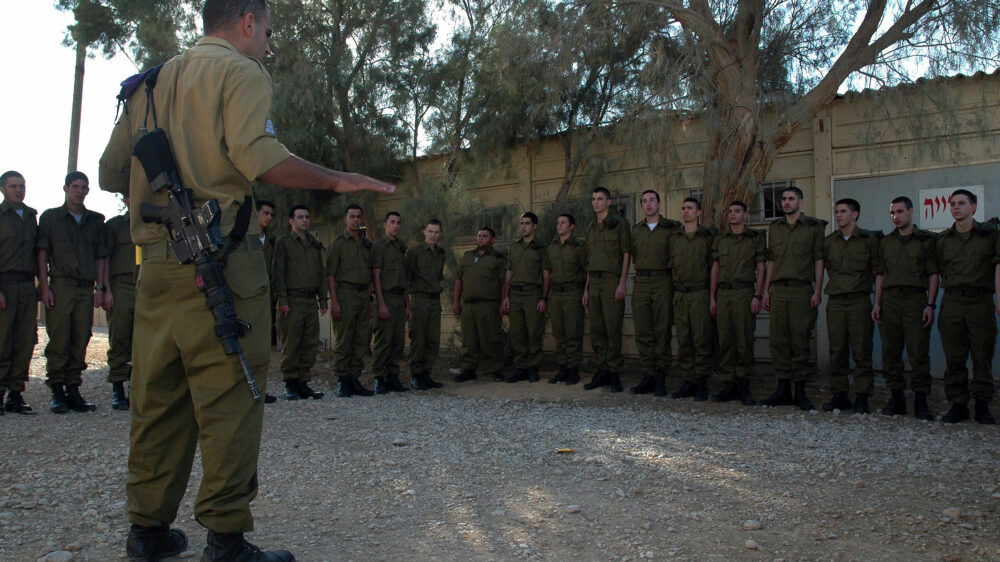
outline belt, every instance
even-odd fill
[[[383,289],[383,294],[401,296],[405,294],[405,288],[392,288],[390,289]]]
[[[845,299],[859,297],[867,297],[870,293],[866,291],[857,291],[853,292],[827,295],[829,299]]]
[[[589,274],[590,276],[595,278],[610,277],[619,277],[620,275],[609,272],[597,271],[590,271]]]
[[[96,282],[92,280],[81,280],[69,277],[51,277],[49,283],[52,285],[59,285],[72,286],[80,288],[93,288]]]
[[[518,291],[537,291],[541,290],[541,286],[537,285],[511,285],[511,289]]]
[[[160,241],[141,246],[142,259],[145,261],[147,259],[165,257],[174,257],[174,253],[167,241]],[[249,245],[250,237],[244,237],[232,250],[243,248],[253,249],[254,248],[261,249],[259,243],[255,245]],[[224,242],[228,242],[229,236],[223,237]]]
[[[892,287],[885,287],[884,290],[885,292],[908,293],[926,293],[927,290],[926,287],[908,286],[894,286]]]
[[[342,287],[344,288],[348,288],[360,291],[366,291],[370,288],[368,284],[358,284],[341,281],[335,281],[338,288]]]
[[[467,304],[488,303],[499,303],[501,299],[463,299],[463,303]]]
[[[296,290],[288,289],[286,292],[288,296],[292,297],[303,298],[314,298],[318,295],[316,291]]]
[[[696,292],[699,291],[708,290],[709,287],[706,285],[690,285],[686,286],[678,285],[674,287],[674,291],[684,293]]]
[[[803,285],[812,285],[812,282],[808,282],[796,279],[782,279],[780,280],[773,281],[774,285],[784,286]]]
[[[415,296],[430,299],[440,299],[440,293],[415,292],[410,292],[411,296]]]
[[[4,273],[0,273],[0,282],[5,282],[9,283],[14,282],[34,282],[35,275],[30,273],[8,272]]]
[[[747,282],[739,282],[735,283],[718,283],[718,289],[723,290],[734,290],[751,288],[755,288],[755,283]]]
[[[583,287],[581,285],[574,283],[567,283],[565,284],[551,285],[549,290],[556,292],[565,292],[582,290]]]
[[[667,276],[671,275],[672,271],[670,268],[663,270],[636,270],[636,276],[642,277]]]
[[[955,294],[964,297],[975,297],[993,294],[993,289],[981,287],[954,287],[950,288],[946,288],[946,294]]]

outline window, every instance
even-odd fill
[[[788,187],[794,186],[791,180],[782,180],[761,183],[758,192],[750,203],[749,216],[749,224],[766,224],[771,222],[775,219],[783,216],[781,201],[781,193]]]
[[[636,222],[635,213],[635,203],[636,195],[632,194],[627,195],[613,196],[611,202],[609,211],[609,215],[614,216],[618,216],[630,225]]]
[[[486,209],[457,218],[455,227],[459,237],[467,237],[474,242],[477,230],[485,225],[492,228],[496,234],[497,240],[502,240],[506,238],[509,220],[514,214],[515,207],[511,206],[503,206]]]

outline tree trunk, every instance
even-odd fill
[[[78,170],[78,156],[81,121],[83,86],[87,45],[78,41],[76,51],[76,59],[73,98],[72,105],[67,172],[72,172]]]

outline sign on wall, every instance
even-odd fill
[[[975,220],[981,222],[985,220],[986,203],[984,196],[984,185],[976,186],[961,186],[919,190],[919,201],[915,202],[919,209],[919,223],[921,228],[930,229],[943,229],[950,228],[954,222],[950,211],[949,200],[952,193],[958,189],[965,189],[975,194],[978,199],[977,209],[974,216]]]

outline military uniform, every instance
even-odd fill
[[[0,311],[0,393],[7,391],[20,393],[25,390],[33,349],[37,341],[37,330],[36,317],[38,301],[34,281],[37,268],[36,238],[38,232],[37,211],[24,205],[21,216],[5,201],[0,203],[0,291],[6,300],[6,308]]]
[[[263,250],[268,277],[271,284],[271,292],[272,290],[270,305],[271,327],[271,345],[278,344],[278,322],[276,309],[277,303],[277,298],[274,294],[273,289],[273,262],[275,249],[277,240],[281,236],[270,230],[262,231],[259,237]]]
[[[49,342],[45,349],[47,380],[48,385],[81,385],[81,374],[87,367],[85,357],[92,330],[95,282],[98,278],[98,260],[108,255],[102,243],[104,215],[85,209],[79,224],[65,205],[47,210],[40,216],[36,248],[48,251],[49,287],[54,296],[55,306],[46,313],[46,326]]]
[[[699,385],[699,394],[692,394],[699,400],[707,399],[707,378],[713,370],[714,327],[709,308],[710,295],[709,290],[712,259],[713,232],[699,225],[694,233],[679,230],[668,240],[674,287],[673,303],[678,345],[678,366],[685,383]],[[675,394],[685,394],[683,385],[681,392]]]
[[[462,302],[461,319],[462,341],[461,369],[467,374],[477,372],[498,374],[504,366],[504,348],[499,308],[505,274],[506,260],[503,253],[493,248],[488,248],[482,253],[475,248],[466,252],[459,263],[458,278],[462,280]]]
[[[369,350],[371,335],[370,264],[372,244],[361,232],[357,239],[346,231],[336,237],[329,248],[326,266],[326,275],[334,277],[337,302],[341,308],[341,319],[333,319],[335,372],[338,377],[347,377],[356,380],[364,371],[364,359]]]
[[[104,245],[109,257],[109,285],[114,301],[109,317],[109,347],[107,355],[109,370],[107,382],[112,383],[129,381],[131,377],[132,346],[135,305],[135,280],[136,276],[135,247],[131,240],[130,227],[130,213],[126,213],[108,220],[104,229]]]
[[[406,271],[408,280],[411,315],[409,330],[410,340],[409,367],[412,378],[422,374],[429,376],[433,369],[439,353],[441,326],[441,304],[440,295],[442,291],[443,271],[446,257],[444,249],[439,246],[432,247],[424,243],[406,253]]]
[[[609,215],[605,220],[592,222],[587,229],[585,240],[589,281],[588,290],[591,341],[597,365],[596,379],[587,385],[594,389],[595,382],[599,387],[607,375],[619,375],[625,366],[622,352],[622,327],[624,318],[625,302],[615,300],[615,293],[621,277],[624,254],[630,252],[631,236],[629,226],[618,217]]]
[[[316,308],[327,309],[328,290],[323,267],[323,245],[307,231],[302,238],[292,232],[275,241],[272,268],[272,293],[277,299],[278,306],[289,306],[288,315],[278,313],[278,330],[283,343],[280,368],[284,382],[296,381],[307,382],[311,380],[311,370],[315,363],[319,338],[319,321]]]
[[[534,240],[527,244],[523,238],[509,246],[506,270],[511,273],[509,291],[510,308],[509,313],[511,347],[515,368],[524,371],[531,380],[537,380],[537,372],[542,360],[542,345],[545,329],[545,316],[537,311],[538,304],[543,298],[543,272],[546,248],[541,242]],[[521,378],[514,374],[513,381]]]
[[[166,245],[163,227],[135,219],[131,225],[132,238],[141,248],[143,260],[137,284],[134,347],[144,352],[133,357],[132,404],[127,511],[132,523],[144,526],[164,525],[174,520],[187,483],[196,447],[200,445],[204,476],[193,508],[197,521],[216,533],[242,533],[254,528],[249,505],[257,490],[257,468],[264,400],[251,400],[236,356],[227,356],[214,330],[215,322],[194,279],[194,267],[179,264]],[[168,133],[183,185],[192,190],[196,205],[214,198],[221,204],[221,233],[229,235],[241,208],[247,216],[252,181],[291,155],[275,138],[270,122],[272,83],[262,64],[237,52],[226,40],[205,36],[193,48],[163,64],[154,94],[158,123]],[[155,124],[146,115],[146,93],[142,87],[130,97],[101,161],[101,187],[107,191],[130,192],[133,209],[144,203],[166,204],[167,193],[151,191],[143,167],[131,157],[131,140],[144,121],[151,130]],[[238,317],[254,326],[267,326],[269,297],[267,273],[256,220],[250,220],[247,235],[227,256],[225,271]],[[255,329],[240,339],[247,359],[264,393],[269,359],[268,330]]]
[[[757,274],[758,265],[767,260],[766,238],[763,232],[747,228],[740,234],[729,232],[716,236],[713,241],[712,258],[718,265],[718,281],[716,295],[716,323],[719,346],[719,364],[723,382],[740,384],[747,380],[754,362],[754,336],[756,321],[751,309],[758,281]]]
[[[561,379],[570,384],[578,382],[578,369],[582,365],[585,312],[582,302],[583,289],[586,281],[587,267],[587,259],[583,242],[571,236],[563,243],[557,235],[546,249],[544,268],[549,271],[550,289],[549,314],[556,343],[556,356],[558,365],[565,370]]]
[[[371,268],[379,270],[382,297],[390,313],[390,318],[384,320],[376,314],[374,335],[373,370],[374,375],[388,385],[387,389],[404,390],[398,383],[399,363],[403,356],[405,344],[405,333],[407,302],[406,293],[406,259],[407,247],[400,239],[392,240],[386,236],[375,242],[371,255]]]
[[[655,227],[650,229],[644,218],[631,229],[631,254],[636,273],[632,296],[632,306],[636,345],[639,353],[639,367],[644,376],[643,382],[632,390],[638,394],[654,390],[649,385],[654,371],[658,377],[665,377],[672,364],[673,284],[670,262],[669,238],[681,228],[680,223],[659,216]]]

